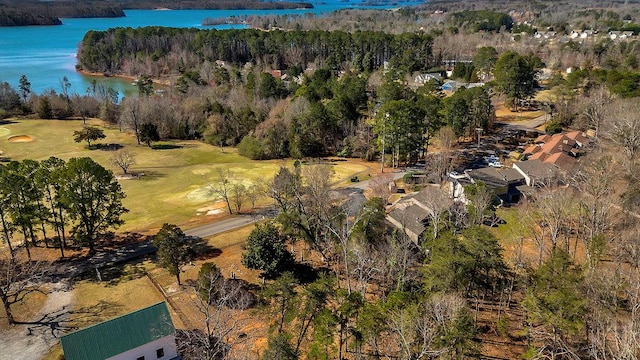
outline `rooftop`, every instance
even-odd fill
[[[106,359],[175,333],[175,329],[171,320],[166,303],[162,302],[79,330],[61,337],[61,342],[66,360],[95,360]]]
[[[535,160],[530,160],[518,162],[513,164],[515,170],[520,169],[521,173],[526,174],[531,177],[538,179],[545,179],[553,177],[556,175],[557,171],[556,167],[553,164],[545,163],[538,159]]]
[[[588,145],[590,141],[583,132],[579,131],[574,131],[566,134],[567,137],[575,141],[579,146],[583,146]]]
[[[561,152],[550,155],[543,160],[545,163],[549,163],[554,165],[564,170],[568,170],[575,165],[576,160],[572,157],[564,153]]]
[[[487,167],[485,168],[481,168],[469,171],[469,176],[475,180],[479,180],[484,182],[487,186],[492,187],[503,187],[513,183],[519,182],[524,180],[522,175],[516,170],[510,168],[498,169],[491,167]]]
[[[568,137],[563,134],[557,134],[552,136],[549,140],[542,145],[542,151],[548,154],[553,154],[559,152],[563,152],[567,153],[571,152],[576,142],[572,139]]]
[[[413,233],[418,235],[425,231],[425,227],[423,221],[427,218],[428,214],[426,210],[421,207],[417,205],[412,205],[408,207],[403,209],[396,209],[387,215],[392,218],[400,224],[407,230],[411,231]]]

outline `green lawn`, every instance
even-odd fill
[[[165,222],[176,223],[188,228],[188,221],[198,218],[198,209],[214,204],[218,198],[209,191],[208,184],[215,183],[217,169],[228,169],[233,173],[236,180],[248,185],[267,181],[281,165],[291,165],[290,161],[279,160],[269,161],[254,161],[238,155],[234,148],[221,149],[198,141],[185,141],[165,142],[165,149],[152,149],[144,145],[138,146],[135,141],[135,137],[130,133],[121,133],[116,126],[107,126],[99,120],[91,120],[89,124],[101,127],[108,137],[98,142],[102,144],[117,144],[134,154],[136,163],[129,172],[145,173],[138,179],[120,180],[120,184],[127,196],[123,203],[131,211],[124,216],[126,222],[121,231],[142,230],[161,226]],[[102,150],[88,150],[84,144],[74,143],[72,131],[81,129],[83,125],[81,120],[14,120],[0,124],[0,150],[6,158],[13,160],[32,159],[41,160],[53,155],[67,160],[73,157],[89,156],[118,175],[122,171],[110,162],[112,151]],[[366,166],[345,162],[340,162],[335,165],[336,181],[346,178],[352,174],[367,170]],[[8,138],[18,135],[27,135],[33,138],[32,142],[10,142]]]

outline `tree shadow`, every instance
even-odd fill
[[[315,268],[308,264],[304,263],[295,263],[292,267],[292,272],[300,284],[308,284],[318,279],[320,274],[324,272],[327,273],[331,273],[331,270],[325,267]]]
[[[13,124],[17,124],[18,122],[11,120],[4,119],[0,120],[0,125],[6,125]]]
[[[140,171],[136,172],[133,172],[137,174],[137,180],[139,181],[152,180],[161,179],[166,177],[166,175],[160,172],[151,171],[145,170],[144,172]]]
[[[124,148],[124,146],[120,144],[114,143],[111,143],[107,144],[99,144],[91,145],[96,149],[98,149],[104,151],[116,151],[120,149]]]
[[[191,250],[193,251],[195,260],[205,260],[213,258],[220,256],[223,252],[222,250],[214,247],[208,244],[204,239],[197,237],[190,237],[191,241],[193,242],[191,246]]]
[[[97,271],[100,271],[102,282],[106,282],[106,287],[113,287],[121,283],[144,277],[146,274],[146,269],[143,264],[146,258],[139,258],[133,261],[130,261],[116,265],[104,267]],[[97,274],[94,280],[97,280]]]
[[[152,144],[151,147],[154,150],[167,150],[183,148],[183,145],[173,144]]]
[[[16,322],[20,325],[27,325],[28,335],[46,335],[54,338],[58,338],[64,334],[78,329],[116,316],[122,313],[123,305],[103,300],[100,300],[97,305],[72,310],[70,306],[66,305],[55,311],[45,314],[40,318],[34,321],[22,322]]]

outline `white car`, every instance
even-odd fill
[[[467,177],[466,173],[462,173],[462,174],[455,171],[453,171],[448,174],[448,176],[451,178],[455,179],[459,179],[466,178]]]

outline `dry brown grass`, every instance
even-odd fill
[[[545,112],[541,110],[531,111],[518,111],[514,112],[509,108],[505,107],[503,103],[496,106],[496,119],[499,121],[511,121],[530,120],[536,118],[545,114]]]
[[[46,300],[46,294],[38,292],[32,292],[26,296],[22,302],[19,302],[11,306],[14,317],[16,321],[30,321],[40,310],[43,306]],[[10,329],[10,326],[6,320],[6,314],[3,307],[0,307],[0,333],[4,330]]]
[[[105,320],[163,301],[163,298],[146,276],[143,276],[132,280],[120,281],[116,283],[108,282],[98,282],[86,280],[76,284],[74,290],[74,295],[75,301],[72,314],[70,318],[75,326],[82,327]]]

